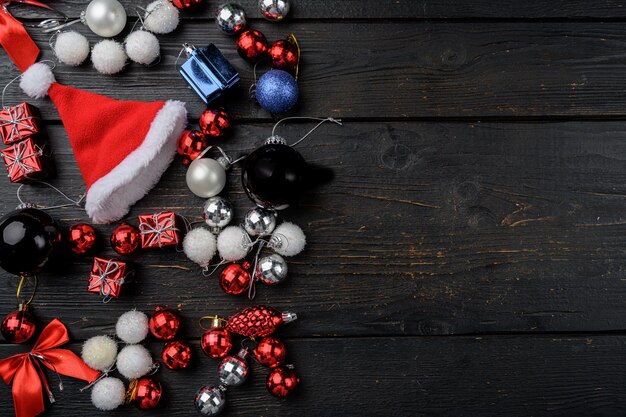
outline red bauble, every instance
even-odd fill
[[[135,227],[125,223],[123,223],[115,228],[113,231],[110,239],[112,248],[119,254],[124,255],[130,254],[136,251],[140,245],[141,239],[139,230]]]
[[[163,340],[172,340],[176,335],[180,327],[180,317],[172,310],[161,306],[157,306],[154,313],[149,321],[149,327],[150,331],[155,338]]]
[[[270,368],[274,368],[282,364],[286,356],[286,348],[284,342],[272,337],[264,337],[259,343],[253,351],[254,356],[259,363]]]
[[[137,381],[135,392],[132,400],[136,406],[143,410],[150,410],[156,408],[162,396],[162,387],[159,381],[149,378],[143,378]]]
[[[173,5],[179,9],[192,9],[196,7],[201,3],[202,3],[202,0],[172,0]]]
[[[179,341],[172,341],[166,343],[162,352],[161,358],[164,365],[170,369],[177,370],[183,369],[187,367],[191,360],[191,349],[187,343]]]
[[[240,34],[237,40],[237,51],[241,57],[252,63],[257,63],[265,57],[267,51],[268,45],[267,39],[259,30],[249,29]]]
[[[84,254],[94,247],[96,240],[96,234],[95,230],[91,225],[85,224],[77,224],[70,227],[67,240],[70,250],[78,254]]]
[[[7,342],[12,343],[23,343],[29,340],[35,334],[36,326],[34,319],[30,313],[26,309],[25,305],[18,310],[12,312],[6,315],[1,324],[0,331]]]
[[[297,46],[293,43],[286,40],[277,40],[269,47],[268,52],[271,62],[272,68],[283,70],[295,75],[297,64],[298,66],[299,55]]]
[[[215,359],[222,358],[228,355],[232,347],[231,335],[225,328],[214,328],[207,331],[202,335],[201,345],[203,352],[208,356]]]
[[[212,137],[220,137],[225,135],[231,126],[230,119],[227,113],[221,109],[206,109],[201,115],[199,121],[199,125],[204,135]]]
[[[207,141],[202,132],[195,130],[185,130],[179,138],[177,142],[177,152],[184,157],[183,162],[184,165],[188,165],[192,160],[196,159],[201,152],[208,146]]]
[[[220,285],[226,294],[237,295],[242,294],[250,288],[251,277],[250,270],[251,266],[249,262],[245,261],[242,264],[234,263],[227,266],[222,270],[220,278]]]
[[[283,398],[293,394],[297,389],[300,379],[291,367],[279,367],[272,370],[268,376],[266,382],[266,386],[269,392],[274,396],[279,398]]]
[[[271,335],[279,325],[290,322],[298,318],[296,314],[288,312],[282,313],[274,308],[267,306],[253,306],[245,309],[241,312],[231,317],[228,321],[226,329],[232,332],[243,336],[252,337],[262,337]]]

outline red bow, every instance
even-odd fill
[[[0,43],[10,57],[19,69],[23,72],[35,62],[38,56],[40,50],[29,35],[22,24],[11,15],[7,7],[9,3],[23,3],[52,10],[51,7],[35,0],[0,0]]]
[[[51,402],[55,401],[41,367],[41,363],[58,374],[65,375],[91,382],[101,374],[90,368],[75,354],[69,350],[56,348],[70,341],[67,330],[61,320],[55,319],[45,327],[34,346],[31,352],[14,355],[0,361],[0,375],[7,384],[13,383],[12,393],[13,397],[16,417],[33,417],[45,411],[42,386],[44,386]]]

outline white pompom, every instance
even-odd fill
[[[91,401],[96,408],[103,411],[108,411],[116,409],[124,402],[126,391],[124,384],[120,379],[111,377],[106,377],[96,383],[93,387],[91,393]]]
[[[146,8],[146,12],[143,23],[144,28],[156,34],[166,34],[175,30],[179,23],[179,11],[170,1],[164,0],[156,0],[148,5]]]
[[[116,332],[118,337],[125,342],[131,344],[139,343],[146,338],[149,330],[149,320],[145,313],[136,310],[132,310],[120,315],[116,324]]]
[[[300,253],[304,248],[306,244],[306,239],[305,235],[300,227],[290,222],[284,222],[278,226],[272,235],[269,246],[273,248],[278,254],[285,256],[294,256]]]
[[[217,249],[222,260],[231,262],[233,261],[237,261],[244,258],[248,253],[251,246],[251,241],[249,236],[243,228],[239,226],[229,226],[222,230],[217,239]]]
[[[50,67],[43,63],[35,63],[28,68],[22,75],[20,82],[21,89],[29,96],[33,98],[42,98],[46,96],[51,85],[56,82],[54,75]]]
[[[152,358],[148,350],[143,345],[128,345],[119,352],[117,359],[117,369],[124,377],[130,380],[139,378],[145,375],[151,371],[153,364]]]
[[[199,265],[204,268],[210,263],[216,252],[216,238],[210,231],[202,227],[198,227],[188,232],[183,241],[183,248],[184,252],[188,258]]]
[[[115,362],[117,354],[117,344],[115,340],[108,336],[102,335],[90,338],[84,343],[81,354],[82,358],[87,365],[93,369],[103,371],[110,369]]]
[[[54,47],[54,51],[57,58],[66,65],[75,66],[81,65],[85,61],[89,54],[89,42],[85,36],[75,31],[69,31],[67,32],[63,32],[58,35]]]
[[[126,53],[131,60],[139,64],[148,65],[156,61],[160,54],[160,45],[156,36],[149,32],[144,30],[138,30],[128,35],[125,42]]]
[[[125,51],[123,45],[118,42],[111,40],[104,40],[94,45],[91,55],[92,62],[95,69],[99,72],[106,75],[112,75],[118,73],[123,70],[127,60],[127,56]]]

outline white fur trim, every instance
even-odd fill
[[[51,69],[48,65],[41,63],[35,63],[28,68],[22,75],[20,82],[20,86],[25,93],[30,97],[39,99],[46,96],[51,85],[56,82],[54,75]]]
[[[142,144],[132,152],[118,165],[94,183],[88,191],[86,201],[86,211],[94,223],[98,224],[109,223],[120,219],[129,211],[130,207],[149,192],[156,184],[175,156],[177,140],[185,129],[187,122],[187,111],[183,102],[170,100],[161,108],[152,122],[151,126]]]

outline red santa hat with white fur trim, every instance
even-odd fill
[[[156,184],[173,159],[176,152],[176,142],[187,124],[187,114],[184,102],[174,101],[144,102],[132,101],[121,101],[70,87],[57,83],[50,67],[42,63],[35,63],[22,74],[20,86],[27,95],[34,98],[42,98],[49,95],[59,112],[87,187],[86,206],[87,213],[94,223],[107,223],[115,221],[127,214],[131,206],[149,192]]]

